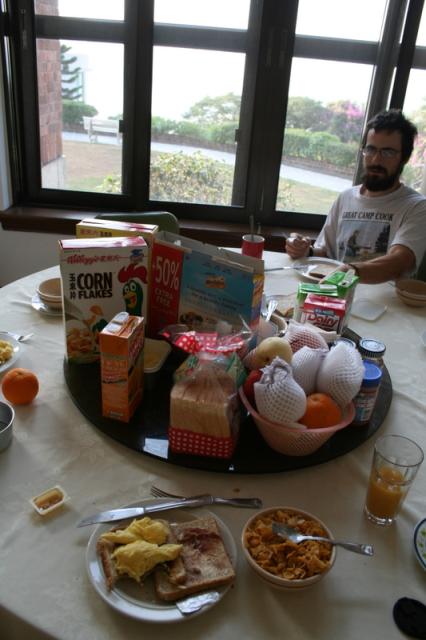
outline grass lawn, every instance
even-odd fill
[[[122,146],[113,144],[109,145],[85,142],[69,141],[63,141],[63,149],[65,160],[65,182],[67,190],[88,191],[101,191],[100,186],[105,178],[112,175],[121,175]],[[286,210],[309,213],[327,214],[337,195],[335,191],[312,186],[308,184],[280,178],[280,193],[288,192],[290,197],[290,204],[284,200]],[[226,167],[231,181],[233,176],[233,166]],[[151,155],[154,159],[159,152],[155,152]]]

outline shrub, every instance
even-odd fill
[[[284,155],[306,158],[309,157],[310,138],[311,134],[303,129],[285,129],[284,146]]]
[[[92,117],[98,114],[97,109],[93,106],[85,103],[67,99],[62,99],[62,109],[63,127],[70,126],[74,127],[82,124],[84,116]]]

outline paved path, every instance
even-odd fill
[[[280,171],[280,176],[287,179],[331,190],[336,192],[340,192],[352,186],[351,180],[338,177],[330,174],[326,174],[282,164]],[[172,153],[180,152],[189,155],[201,150],[196,147],[181,145],[176,145],[158,142],[152,142],[152,149],[156,151]],[[224,151],[209,149],[202,149],[203,155],[215,160],[224,162],[233,166],[235,162],[235,154],[229,153]],[[66,140],[83,141],[88,142],[88,136],[84,134],[68,132],[64,132],[62,137]],[[98,144],[109,144],[118,145],[114,137],[98,135]]]

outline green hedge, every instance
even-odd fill
[[[62,111],[63,125],[82,125],[84,116],[92,117],[98,114],[97,109],[91,105],[85,103],[67,99],[62,99]]]
[[[303,129],[287,129],[285,132],[284,145],[284,156],[288,156],[326,162],[337,166],[346,167],[354,167],[356,161],[358,146],[356,143],[342,143],[337,136],[326,132],[310,132]]]

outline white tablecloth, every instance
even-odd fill
[[[0,289],[0,330],[35,333],[32,340],[22,345],[18,365],[36,371],[40,381],[40,393],[32,405],[17,407],[12,445],[0,455],[0,637],[4,640],[54,637],[72,640],[163,638],[169,631],[175,640],[185,640],[190,636],[207,640],[278,638],[317,639],[343,638],[347,640],[403,638],[392,620],[392,607],[398,598],[405,596],[426,601],[426,577],[413,552],[412,538],[415,525],[426,513],[426,462],[421,469],[396,524],[390,528],[377,528],[364,518],[363,507],[374,441],[379,434],[398,433],[411,437],[426,450],[425,373],[426,350],[419,339],[426,326],[424,309],[409,309],[399,301],[391,284],[358,287],[357,297],[367,297],[387,305],[387,311],[376,323],[353,319],[350,326],[361,335],[375,337],[387,344],[386,363],[393,382],[393,400],[387,418],[375,436],[348,454],[321,465],[286,473],[255,475],[237,475],[197,471],[176,466],[144,456],[113,441],[89,423],[74,405],[63,379],[64,342],[62,320],[42,314],[31,307],[31,299],[39,282],[58,273],[56,267],[30,276]],[[371,559],[339,549],[334,570],[317,585],[296,593],[279,591],[262,583],[244,562],[239,542],[243,524],[253,511],[215,506],[214,511],[228,525],[239,547],[236,583],[217,606],[197,617],[169,627],[134,620],[112,610],[90,585],[85,566],[85,551],[92,527],[76,529],[76,524],[84,515],[148,497],[152,483],[179,494],[208,492],[220,495],[259,496],[266,506],[291,505],[315,513],[326,522],[337,538],[374,544],[376,553]],[[59,482],[71,497],[67,507],[55,516],[45,520],[32,511],[28,499]],[[298,279],[292,270],[268,273],[266,293],[293,293]],[[266,253],[267,266],[287,264],[287,255]]]

